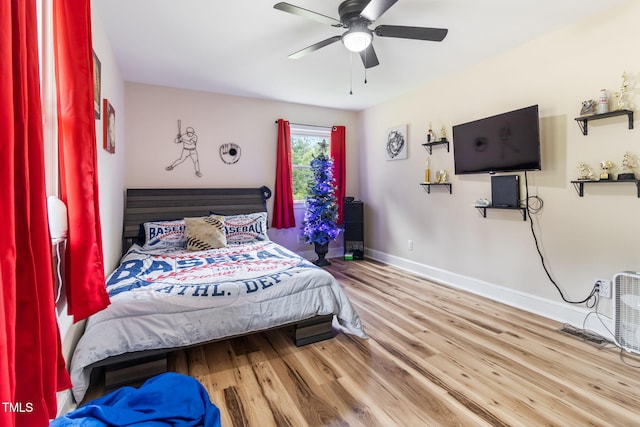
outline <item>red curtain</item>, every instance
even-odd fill
[[[0,110],[0,168],[0,203],[3,207],[0,211],[0,244],[0,379],[0,401],[13,402],[16,382],[15,367],[15,320],[16,316],[15,303],[16,281],[15,272],[16,257],[15,236],[15,210],[10,208],[14,205],[14,156],[13,151],[15,144],[14,120],[15,121],[13,85],[14,66],[19,67],[20,63],[14,64],[12,39],[21,35],[12,33],[20,31],[19,22],[13,23],[16,13],[10,1],[2,0],[0,4],[0,72],[0,102],[4,105]],[[13,413],[0,410],[0,425],[15,426]],[[19,2],[18,7],[25,7]]]
[[[54,282],[47,220],[42,113],[40,94],[36,8],[34,0],[0,0],[0,103],[0,205],[0,320],[0,425],[5,426],[47,426],[49,418],[54,418],[57,412],[56,391],[70,387],[70,381],[62,360],[53,293]]]
[[[68,310],[76,322],[104,309],[110,303],[106,289],[103,262],[102,240],[99,213],[97,155],[93,97],[93,67],[90,0],[53,0],[54,46],[56,62],[56,76],[58,107],[59,166],[61,199],[67,204],[69,225],[68,238],[66,290],[68,301]]]
[[[346,131],[344,126],[334,126],[332,129],[330,139],[330,156],[333,160],[334,164],[333,174],[335,182],[335,193],[338,206],[338,224],[343,224],[344,199],[345,195],[346,179],[346,162],[345,133]]]
[[[289,122],[279,119],[278,124],[277,156],[273,214],[272,223],[272,227],[277,228],[290,228],[296,226],[293,205],[293,186],[292,163],[290,135],[290,129]]]

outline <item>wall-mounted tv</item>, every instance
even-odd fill
[[[481,119],[453,126],[453,142],[455,174],[495,173],[499,172],[541,170],[541,164],[538,105],[528,107]]]

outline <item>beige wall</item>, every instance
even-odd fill
[[[640,269],[638,253],[640,201],[633,184],[588,186],[585,197],[579,198],[569,181],[577,177],[577,162],[584,161],[596,169],[600,160],[610,160],[619,165],[626,150],[639,155],[638,130],[628,130],[626,118],[613,118],[590,123],[589,135],[583,137],[574,119],[579,113],[581,100],[597,98],[601,87],[613,92],[619,88],[623,71],[629,72],[635,82],[639,78],[640,58],[636,53],[640,33],[640,3],[630,1],[614,10],[554,33],[361,113],[360,118],[360,192],[367,205],[366,236],[371,255],[455,285],[464,287],[557,318],[566,318],[558,293],[547,279],[536,252],[529,224],[516,212],[490,211],[484,219],[473,206],[475,199],[490,197],[490,175],[454,176],[453,150],[449,154],[444,147],[434,147],[431,159],[431,170],[446,169],[451,175],[453,195],[437,187],[428,194],[420,188],[428,153],[422,147],[430,121],[437,131],[444,124],[450,140],[453,125],[539,103],[541,120],[543,171],[529,173],[529,192],[544,199],[544,209],[534,220],[535,229],[548,266],[553,276],[570,299],[582,299],[589,293],[596,277],[611,278],[616,271]],[[386,129],[401,124],[409,124],[409,158],[401,161],[385,161],[384,140]],[[602,300],[600,309],[611,314],[611,300]],[[410,238],[414,243],[413,252],[407,249]]]
[[[358,164],[357,113],[349,111],[170,88],[131,83],[126,83],[126,106],[127,116],[125,136],[127,141],[126,172],[125,187],[257,187],[265,185],[274,190],[276,155],[277,130],[276,119],[283,118],[295,123],[330,126],[335,125],[346,125],[347,167],[347,194],[358,195]],[[197,149],[202,177],[195,176],[193,164],[188,160],[171,171],[164,169],[180,156],[181,146],[174,143],[179,119],[183,131],[190,125],[198,135]],[[303,209],[299,206],[296,210],[297,228],[286,230],[269,229],[270,238],[300,253],[309,250],[310,246],[298,242]],[[237,143],[241,148],[241,157],[237,164],[227,165],[219,158],[219,146],[225,143]],[[267,205],[272,214],[272,198]]]
[[[126,114],[125,107],[125,89],[124,82],[110,45],[98,16],[94,13],[92,22],[93,30],[93,44],[94,50],[101,62],[102,88],[101,92],[102,98],[106,98],[113,107],[116,114],[116,142],[115,153],[112,154],[103,149],[103,127],[105,119],[104,107],[101,107],[101,118],[95,122],[98,151],[98,162],[100,209],[105,269],[105,274],[110,274],[118,264],[121,256],[122,219],[126,152],[125,131]]]

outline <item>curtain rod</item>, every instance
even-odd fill
[[[315,127],[329,129],[331,129],[335,126],[331,126],[313,125],[309,124],[295,123],[287,121],[290,125],[306,126],[311,127]],[[278,123],[278,119],[274,122],[277,124]]]

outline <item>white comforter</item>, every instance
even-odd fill
[[[210,251],[194,252],[163,250],[144,251],[135,244],[124,257],[120,266],[108,277],[107,286],[111,299],[111,306],[88,319],[86,329],[75,350],[71,363],[71,375],[74,399],[81,401],[89,385],[90,365],[105,358],[125,353],[152,349],[175,348],[266,329],[319,315],[335,314],[338,321],[346,331],[360,337],[365,337],[360,319],[338,283],[330,274],[279,245],[268,241],[251,244],[232,246]]]

